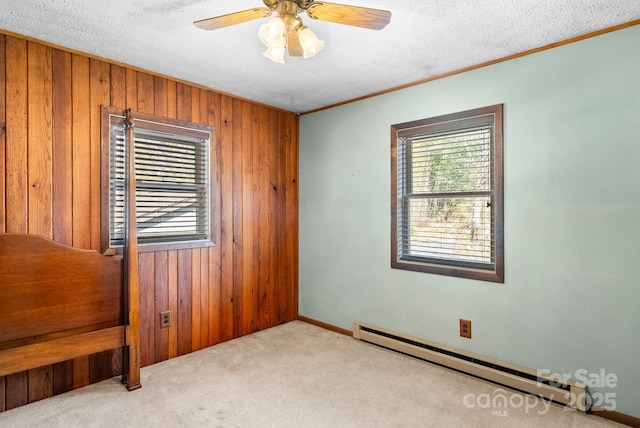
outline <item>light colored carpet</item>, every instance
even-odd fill
[[[142,389],[129,393],[115,378],[0,414],[0,427],[212,427],[567,427],[585,427],[602,428],[623,426],[592,415],[586,415],[538,400],[465,375],[367,344],[315,326],[296,321],[247,336],[142,369]],[[508,399],[509,407],[490,406],[494,398],[501,395]]]

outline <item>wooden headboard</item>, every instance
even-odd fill
[[[6,375],[123,346],[127,367],[123,367],[124,381],[130,373],[132,380],[137,379],[137,385],[128,385],[128,389],[139,388],[139,363],[129,361],[129,327],[125,321],[129,318],[125,295],[122,259],[100,255],[94,251],[75,249],[36,235],[18,234],[0,234],[0,376]]]

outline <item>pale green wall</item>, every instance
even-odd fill
[[[301,117],[300,124],[300,314],[350,330],[353,321],[361,321],[532,368],[572,374],[579,370],[614,372],[620,379],[618,387],[607,391],[616,393],[617,410],[640,418],[640,26],[635,26],[565,46]],[[505,284],[499,284],[390,269],[390,125],[499,103],[505,104]],[[459,318],[473,320],[473,340],[458,337]]]

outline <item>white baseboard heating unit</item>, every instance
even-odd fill
[[[362,323],[357,322],[353,324],[353,338],[373,344],[468,374],[524,392],[543,397],[549,400],[572,407],[583,412],[587,410],[586,386],[579,382],[537,372],[533,370],[468,352],[394,332]]]

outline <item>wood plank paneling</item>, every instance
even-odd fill
[[[139,312],[140,326],[140,360],[141,366],[152,365],[155,361],[155,336],[156,326],[155,305],[155,258],[154,253],[148,252],[139,254],[139,272],[140,308]]]
[[[137,107],[138,103],[137,78],[137,72],[131,69],[126,68],[125,71],[125,103],[124,108],[130,108],[134,109]]]
[[[271,322],[271,315],[269,311],[270,300],[275,296],[270,295],[271,287],[270,279],[271,273],[271,254],[268,249],[271,244],[270,227],[270,202],[269,195],[271,190],[268,163],[273,160],[268,156],[269,149],[268,145],[269,141],[270,117],[269,110],[261,106],[253,108],[256,116],[253,120],[262,125],[253,129],[256,140],[265,142],[265,144],[254,145],[254,181],[256,188],[262,190],[254,192],[254,214],[253,221],[255,230],[254,237],[257,243],[254,249],[255,258],[254,263],[254,277],[258,276],[258,292],[259,296],[258,305],[258,326],[260,330],[267,328]]]
[[[298,304],[299,300],[298,289],[298,231],[299,227],[298,218],[299,195],[298,184],[299,146],[298,141],[299,129],[297,116],[288,115],[285,120],[287,124],[285,130],[286,152],[287,156],[286,163],[286,181],[285,216],[286,220],[284,233],[286,237],[286,256],[281,267],[285,269],[287,273],[286,279],[288,302],[287,306],[288,312],[287,319],[295,319],[298,315]]]
[[[271,274],[269,282],[270,284],[270,293],[272,297],[269,308],[269,312],[274,320],[272,322],[283,323],[285,318],[280,306],[283,293],[280,292],[283,287],[283,277],[284,269],[278,269],[279,260],[283,258],[284,242],[284,235],[277,232],[283,230],[284,222],[284,210],[280,209],[284,204],[284,186],[282,182],[283,172],[283,168],[274,168],[270,165],[284,165],[283,152],[284,145],[279,143],[274,137],[275,135],[282,136],[282,124],[281,115],[277,112],[272,110],[270,113],[271,118],[270,142],[269,146],[271,154],[271,160],[269,164],[269,170],[270,186],[273,190],[270,194],[270,234],[272,242],[269,252],[271,256],[270,263]],[[286,309],[285,305],[282,309]]]
[[[178,83],[176,89],[176,113],[177,119],[186,121],[190,121],[192,112],[191,105],[191,88],[187,85],[182,83]]]
[[[249,334],[255,332],[258,328],[259,297],[254,267],[256,240],[254,236],[254,214],[253,201],[254,185],[253,138],[254,134],[253,107],[250,103],[242,103],[241,109],[242,125],[242,150],[241,165],[243,178],[242,183],[242,193],[235,196],[242,199],[242,252],[241,267],[242,275],[240,280],[242,284],[242,292],[243,334]]]
[[[127,106],[141,112],[151,114],[155,114],[155,101],[154,78],[148,74],[139,72],[137,75],[137,106],[133,105]]]
[[[111,75],[110,106],[118,108],[123,109],[127,108],[126,103],[126,69],[120,66],[115,65],[111,65],[111,69],[110,71]]]
[[[5,136],[6,124],[6,110],[5,106],[6,96],[5,86],[6,80],[6,65],[5,42],[5,36],[0,34],[0,195],[5,195],[5,166],[6,140]],[[5,197],[0,197],[0,233],[6,232],[6,225],[5,221],[6,215]],[[0,411],[2,411],[4,406],[4,379],[0,376]]]
[[[28,371],[28,401],[31,403],[49,397],[53,396],[53,365],[33,369]]]
[[[201,94],[202,90],[199,88],[191,87],[191,106],[190,121],[197,123],[202,123],[200,115],[201,109],[200,102]]]
[[[52,65],[53,85],[52,92],[53,102],[52,125],[53,150],[52,183],[55,184],[52,197],[53,221],[53,240],[68,245],[72,245],[72,233],[73,229],[71,212],[73,208],[72,201],[72,192],[73,188],[72,177],[68,172],[73,170],[72,143],[72,91],[71,87],[72,81],[71,54],[66,52],[55,49],[52,54]]]
[[[196,268],[200,270],[200,321],[199,325],[200,331],[200,347],[205,348],[214,344],[210,342],[209,329],[210,322],[209,317],[209,248],[203,248],[199,249],[200,255],[200,264],[195,266]]]
[[[192,336],[191,331],[192,325],[192,299],[191,272],[192,274],[191,260],[192,250],[177,250],[177,284],[178,300],[177,323],[177,352],[179,356],[191,352],[192,348]]]
[[[73,236],[73,246],[77,248],[89,249],[91,245],[91,196],[90,177],[88,167],[91,161],[90,133],[90,116],[87,114],[90,110],[89,65],[89,59],[73,53],[72,58],[72,111],[73,119],[71,123],[72,128],[73,162],[72,176],[73,182],[73,208],[72,212]]]
[[[167,117],[177,119],[177,82],[173,81],[166,81],[166,85],[167,97],[166,99],[167,103]]]
[[[177,251],[168,251],[167,258],[168,293],[169,309],[171,316],[171,321],[168,336],[168,358],[173,358],[178,356],[178,305],[178,260]]]
[[[168,108],[167,105],[167,80],[159,77],[154,77],[154,110],[155,114],[161,116],[166,117]]]
[[[243,308],[245,295],[242,291],[242,264],[238,262],[242,257],[243,236],[242,221],[243,200],[241,196],[243,183],[242,158],[242,150],[243,146],[242,133],[242,101],[238,100],[233,100],[232,111],[232,167],[233,175],[232,179],[233,209],[233,257],[235,262],[233,265],[233,318],[234,336],[240,336],[245,329],[245,325]]]
[[[212,149],[212,158],[216,158],[212,164],[216,166],[212,183],[213,189],[212,204],[214,208],[212,215],[212,240],[216,243],[215,247],[209,248],[209,279],[209,344],[213,345],[221,342],[221,301],[220,288],[221,270],[220,217],[221,198],[220,185],[220,174],[219,161],[220,157],[219,144],[221,140],[221,94],[209,93],[208,102],[209,102],[208,119],[208,124],[215,127],[213,141],[215,143]]]
[[[201,308],[200,304],[201,296],[201,266],[200,249],[193,249],[191,252],[191,298],[192,302],[191,315],[191,350],[198,350],[202,348],[201,341],[201,331],[200,327],[201,317]]]
[[[9,375],[5,377],[6,387],[6,393],[5,404],[6,410],[8,410],[27,404],[29,396],[28,387],[28,372],[21,372],[15,374]]]
[[[5,379],[7,379],[3,376],[0,376],[0,412],[6,411],[5,402],[6,388],[5,383]]]
[[[34,232],[81,249],[100,249],[100,106],[110,105],[213,126],[212,151],[212,233],[214,247],[140,253],[142,365],[148,365],[285,322],[297,317],[297,149],[298,116],[123,66],[0,34],[0,175],[0,232]],[[114,350],[0,378],[0,412],[121,373],[122,354]],[[170,310],[171,325],[161,329],[159,313]]]
[[[279,266],[282,260],[287,259],[286,234],[286,211],[281,207],[286,207],[286,151],[288,148],[286,144],[286,137],[282,139],[282,143],[278,144],[275,140],[273,145],[277,164],[281,166],[275,172],[277,179],[274,192],[274,206],[277,213],[275,226],[273,230],[274,238],[276,242],[276,255],[273,261],[273,268],[276,273],[274,285],[275,285],[278,297],[273,303],[272,310],[278,314],[278,323],[286,322],[289,315],[287,308],[287,293],[286,268],[280,269]],[[277,126],[275,130],[275,135],[281,136],[285,135],[285,118],[275,112],[276,116]],[[280,231],[285,231],[285,233],[280,233]]]
[[[220,186],[221,190],[220,218],[221,222],[219,240],[221,251],[220,305],[221,311],[220,328],[222,341],[230,340],[233,336],[233,198],[233,190],[232,139],[233,135],[232,124],[232,111],[233,99],[224,95],[221,100],[220,149],[220,158],[219,163],[221,174]]]
[[[52,78],[51,49],[35,43],[28,43],[28,92],[29,96],[28,105],[28,185],[28,232],[52,238],[52,207],[51,203],[52,185],[51,181],[52,173]]]
[[[88,385],[90,382],[90,366],[89,357],[73,359],[73,371],[72,375],[73,383],[73,389],[79,388]]]
[[[89,65],[90,79],[90,93],[89,108],[90,130],[90,148],[89,152],[90,158],[90,206],[91,218],[90,227],[91,239],[90,241],[91,249],[100,250],[100,220],[101,208],[100,185],[101,175],[100,166],[101,144],[101,105],[109,105],[111,88],[110,81],[110,64],[92,58]]]
[[[54,364],[53,390],[53,394],[56,395],[64,393],[69,391],[73,389],[73,361],[66,361],[60,363]]]
[[[168,253],[165,251],[155,253],[154,270],[154,304],[155,310],[154,315],[157,321],[161,313],[169,310],[169,295],[168,272]],[[155,327],[155,335],[154,348],[155,350],[154,361],[159,362],[169,359],[169,328]]]
[[[6,36],[6,79],[5,83],[6,97],[6,114],[5,176],[6,184],[5,198],[6,214],[6,231],[16,233],[27,232],[28,203],[27,199],[28,191],[27,164],[28,136],[27,95],[27,45],[26,41]]]
[[[94,354],[89,356],[89,383],[93,383],[108,379],[108,378],[112,377],[111,356],[109,351],[107,351]]]

